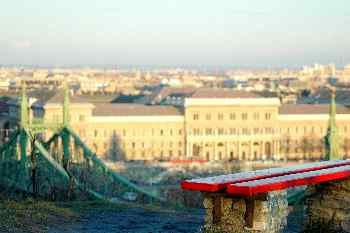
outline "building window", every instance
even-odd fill
[[[230,128],[230,133],[231,135],[235,135],[236,133],[236,129],[234,128]]]
[[[243,128],[242,131],[243,136],[244,135],[248,135],[249,134],[249,130],[247,128]]]
[[[181,140],[178,144],[179,147],[182,147],[182,143]]]
[[[206,114],[206,120],[211,120],[211,114]]]
[[[174,135],[173,134],[173,130],[171,128],[170,130],[170,136]]]
[[[169,147],[172,147],[173,145],[173,143],[171,141],[169,144]]]
[[[160,135],[163,136],[164,134],[164,132],[161,128],[160,133]]]
[[[265,128],[265,134],[272,134],[273,131],[272,128]],[[288,127],[288,129],[289,129],[289,128]]]
[[[224,129],[223,128],[219,128],[218,131],[218,135],[224,135]]]
[[[85,137],[86,137],[86,132],[83,128],[82,130],[79,130],[79,132],[80,136]]]
[[[240,135],[240,129],[238,127],[235,132],[237,135]]]
[[[178,152],[178,156],[182,156],[182,151],[180,149]]]
[[[95,130],[94,133],[94,137],[98,137],[98,130]]]
[[[258,128],[254,128],[254,134],[256,135],[260,133],[260,129]]]
[[[53,121],[55,122],[59,122],[60,120],[60,118],[58,114],[54,114],[56,115],[53,115]]]
[[[254,116],[254,120],[259,120],[259,113],[256,112],[256,114],[255,112],[253,118]]]
[[[193,120],[199,120],[199,114],[197,113],[196,112],[193,116]]]
[[[196,135],[200,135],[200,129],[196,128],[197,129],[193,129],[193,135],[198,136]]]
[[[85,115],[79,115],[79,121],[81,122],[85,121]]]
[[[212,135],[213,134],[213,130],[210,128],[206,128],[205,133],[206,131],[206,135]]]
[[[242,120],[247,120],[248,118],[248,114],[246,113],[242,113]]]
[[[230,120],[235,120],[236,118],[236,117],[235,113],[230,113]]]
[[[132,142],[132,148],[135,149],[136,145],[136,143],[134,142]]]
[[[271,113],[265,113],[265,120],[271,120]]]
[[[127,130],[123,129],[123,136],[126,136],[126,131]]]
[[[179,135],[182,135],[182,130],[181,129],[178,131]]]
[[[173,156],[173,151],[171,150],[169,150],[169,156]]]
[[[219,113],[218,116],[218,120],[223,120],[224,119],[224,115],[221,113]]]

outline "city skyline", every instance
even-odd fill
[[[211,67],[292,68],[301,67],[305,64],[322,63],[322,64],[335,63],[339,68],[350,62],[350,47],[347,42],[350,34],[350,29],[346,26],[350,21],[348,4],[345,0],[323,1],[321,6],[317,0],[303,1],[279,1],[275,0],[259,1],[255,0],[245,1],[222,1],[218,4],[211,1],[170,1],[155,0],[146,2],[132,1],[104,1],[103,5],[96,1],[52,1],[48,2],[40,0],[33,2],[16,0],[4,3],[2,7],[2,19],[0,23],[2,34],[0,41],[1,65],[24,65],[57,67],[66,66],[132,66],[199,67]]]

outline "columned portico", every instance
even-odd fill
[[[200,138],[194,139],[186,143],[187,159],[216,160],[220,161],[236,159],[241,160],[251,161],[258,160],[279,160],[279,144],[278,140],[260,140],[256,139],[248,140],[217,140],[210,138],[208,140]]]

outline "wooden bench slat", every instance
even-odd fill
[[[251,196],[256,195],[260,193],[266,193],[272,191],[285,189],[297,186],[300,186],[318,184],[324,182],[332,181],[346,178],[350,176],[350,166],[339,166],[341,167],[336,167],[314,171],[306,172],[283,176],[264,179],[260,180],[256,180],[240,183],[233,184],[229,185],[227,189],[227,193],[246,196]]]
[[[336,160],[334,161],[325,161],[321,162],[304,164],[300,165],[281,168],[275,168],[244,172],[226,175],[217,176],[205,178],[195,179],[183,181],[181,183],[181,187],[184,189],[200,191],[211,192],[217,192],[222,191],[226,189],[228,185],[250,181],[282,176],[300,173],[314,171],[336,167],[350,165],[350,160]]]

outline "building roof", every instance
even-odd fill
[[[80,95],[70,95],[69,99],[71,104],[72,103],[76,103],[83,104],[83,103],[87,104],[97,102],[111,102],[115,96],[100,96]],[[59,90],[53,95],[48,98],[47,97],[38,99],[37,104],[43,105],[50,104],[63,104],[64,100],[64,94],[62,90]]]
[[[281,105],[279,109],[279,113],[282,115],[295,114],[329,114],[329,105],[327,104],[284,104],[286,105]],[[350,107],[343,105],[337,105],[337,114],[350,114]]]
[[[259,93],[243,91],[233,90],[228,90],[210,89],[200,89],[194,93],[191,97],[192,98],[264,98],[265,96],[263,94]]]
[[[111,102],[114,103],[132,103],[144,97],[144,95],[119,95],[119,96],[112,100]]]
[[[321,88],[311,95],[310,97],[313,99],[314,103],[318,103],[323,104],[330,103],[331,97],[331,91],[327,88]],[[349,104],[350,102],[350,91],[346,89],[345,90],[339,89],[337,89],[336,92],[336,102],[338,103],[345,104]]]
[[[93,116],[175,116],[184,115],[181,109],[171,106],[148,105],[136,104],[124,104],[104,103],[94,103]]]
[[[188,93],[173,93],[167,96],[172,98],[174,97],[177,98],[182,98],[189,97],[192,95]]]
[[[154,104],[161,103],[166,97],[175,93],[178,94],[190,95],[194,93],[196,90],[196,88],[194,87],[184,87],[180,88],[168,87],[163,87],[158,90],[153,92],[151,96],[150,97],[150,103]]]

